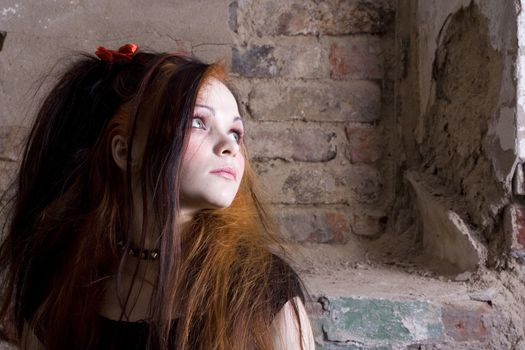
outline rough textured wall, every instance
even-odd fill
[[[459,298],[445,298],[441,316],[444,326],[454,318],[455,328],[446,331],[442,339],[425,342],[430,346],[440,347],[447,341],[446,349],[523,349],[525,310],[523,306],[524,279],[519,250],[523,228],[521,198],[514,193],[512,182],[518,162],[516,145],[516,81],[517,41],[517,16],[520,10],[517,2],[504,4],[487,1],[400,1],[400,12],[413,14],[411,24],[398,22],[398,43],[402,50],[400,71],[398,115],[405,158],[400,160],[400,167],[405,169],[396,198],[400,203],[394,207],[406,207],[407,200],[415,205],[412,211],[418,226],[418,244],[421,250],[420,263],[428,267],[437,278],[448,281],[451,291],[457,288],[454,281],[463,281],[470,303],[470,307]]]
[[[464,200],[469,217],[469,222],[476,229],[482,229],[489,235],[493,232],[497,213],[501,210],[502,198],[505,194],[505,183],[501,183],[494,173],[491,161],[488,157],[485,139],[489,126],[498,106],[503,67],[502,59],[498,53],[489,43],[487,21],[476,6],[463,8],[451,16],[439,39],[441,44],[438,48],[434,60],[432,78],[435,82],[435,99],[429,107],[422,125],[424,131],[420,151],[423,160],[422,171],[446,181],[448,187]]]

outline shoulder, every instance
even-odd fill
[[[286,302],[273,319],[271,328],[274,347],[277,350],[285,349],[290,350],[300,349],[305,350],[315,350],[315,343],[312,328],[306,310],[302,301],[299,297],[296,297]]]

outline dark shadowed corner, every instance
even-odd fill
[[[4,31],[0,31],[0,51],[2,50],[3,46],[3,44],[5,40],[7,34],[8,33]]]

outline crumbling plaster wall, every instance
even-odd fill
[[[522,197],[515,192],[519,183],[520,154],[516,133],[520,130],[522,109],[518,89],[522,80],[518,58],[518,16],[522,10],[518,1],[401,1],[398,5],[397,45],[400,55],[397,113],[400,127],[400,138],[405,154],[400,159],[400,168],[405,169],[397,193],[397,200],[405,206],[407,201],[414,204],[413,214],[419,226],[420,243],[424,252],[422,261],[430,262],[429,267],[445,275],[463,272],[469,289],[482,288],[484,299],[491,308],[491,316],[482,323],[490,333],[485,346],[491,349],[521,349],[525,347],[524,336],[525,309],[523,296],[525,289],[524,269],[520,262],[523,246],[523,217]]]
[[[413,25],[417,35],[407,38],[400,23],[400,46],[411,44],[405,56],[413,60],[408,65],[411,76],[407,72],[400,82],[400,111],[401,138],[405,146],[407,174],[414,188],[416,182],[436,182],[449,192],[450,204],[469,228],[474,239],[495,247],[487,252],[490,259],[502,253],[505,241],[499,225],[504,207],[510,200],[514,168],[517,161],[515,146],[516,124],[515,116],[516,104],[516,90],[514,64],[516,53],[516,10],[514,6],[496,6],[494,2],[449,1],[445,2],[428,1],[418,3]],[[417,99],[405,101],[408,91],[418,91]],[[434,187],[436,194],[441,189]]]

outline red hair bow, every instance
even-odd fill
[[[119,48],[118,51],[108,49],[104,47],[100,46],[97,47],[97,51],[95,53],[101,60],[110,63],[122,63],[129,62],[138,49],[138,45],[130,43],[132,44],[127,44]]]

